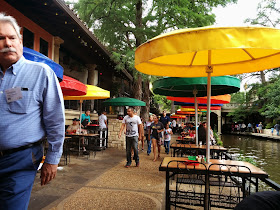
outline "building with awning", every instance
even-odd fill
[[[85,84],[95,85],[119,95],[116,96],[130,96],[133,78],[127,70],[123,69],[120,72],[115,70],[116,65],[111,58],[111,54],[106,48],[106,46],[99,41],[90,30],[66,4],[61,0],[44,0],[40,1],[36,0],[0,0],[0,11],[12,16],[17,20],[18,24],[22,27],[23,41],[24,46],[39,52],[45,55],[61,65],[64,69],[64,74],[76,79]],[[96,110],[101,109],[101,102],[97,101],[89,102],[84,104],[87,108]],[[66,103],[66,108],[78,108],[74,101],[73,104]]]

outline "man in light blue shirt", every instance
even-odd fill
[[[27,209],[33,184],[38,166],[41,161],[43,153],[42,144],[42,139],[47,137],[49,146],[45,161],[41,171],[41,185],[45,185],[55,177],[58,165],[62,152],[65,128],[64,106],[62,93],[57,79],[54,73],[47,65],[26,60],[23,56],[23,46],[19,27],[14,18],[0,13],[0,209]]]

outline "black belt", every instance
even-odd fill
[[[42,144],[42,143],[44,139],[42,139],[36,142],[32,143],[31,143],[27,145],[12,149],[4,150],[0,151],[0,157],[10,154],[20,151],[30,148],[34,146],[36,146]]]

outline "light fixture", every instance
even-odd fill
[[[65,21],[65,24],[67,24],[67,21]]]

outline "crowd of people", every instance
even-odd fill
[[[188,135],[193,139],[193,143],[195,143],[195,138],[198,134],[198,139],[200,144],[206,144],[206,124],[207,123],[203,122],[198,125],[197,124],[198,130],[196,135],[196,129],[194,123],[179,123],[175,120],[171,121],[169,116],[167,116],[164,110],[162,116],[157,116],[154,114],[150,114],[148,119],[146,121],[140,118],[132,107],[127,108],[127,115],[123,119],[121,128],[119,132],[119,139],[123,133],[126,135],[126,152],[127,162],[125,166],[127,168],[131,166],[133,160],[135,159],[136,167],[139,167],[140,163],[139,156],[140,146],[143,153],[144,149],[144,142],[147,141],[147,155],[149,156],[153,151],[153,162],[157,161],[160,157],[161,151],[161,147],[163,144],[166,154],[169,154],[170,148],[170,143],[172,134],[178,132],[181,136]],[[216,143],[213,133],[213,129],[210,129],[210,140],[212,145]],[[141,145],[137,144],[140,143]]]
[[[262,122],[256,123],[250,123],[250,121],[247,125],[243,122],[244,123],[232,123],[231,127],[231,131],[234,132],[246,132],[259,133],[263,133],[265,128]],[[276,135],[279,136],[280,124],[278,123],[275,124],[269,127],[271,131],[271,135],[274,135],[274,130],[276,131]]]

